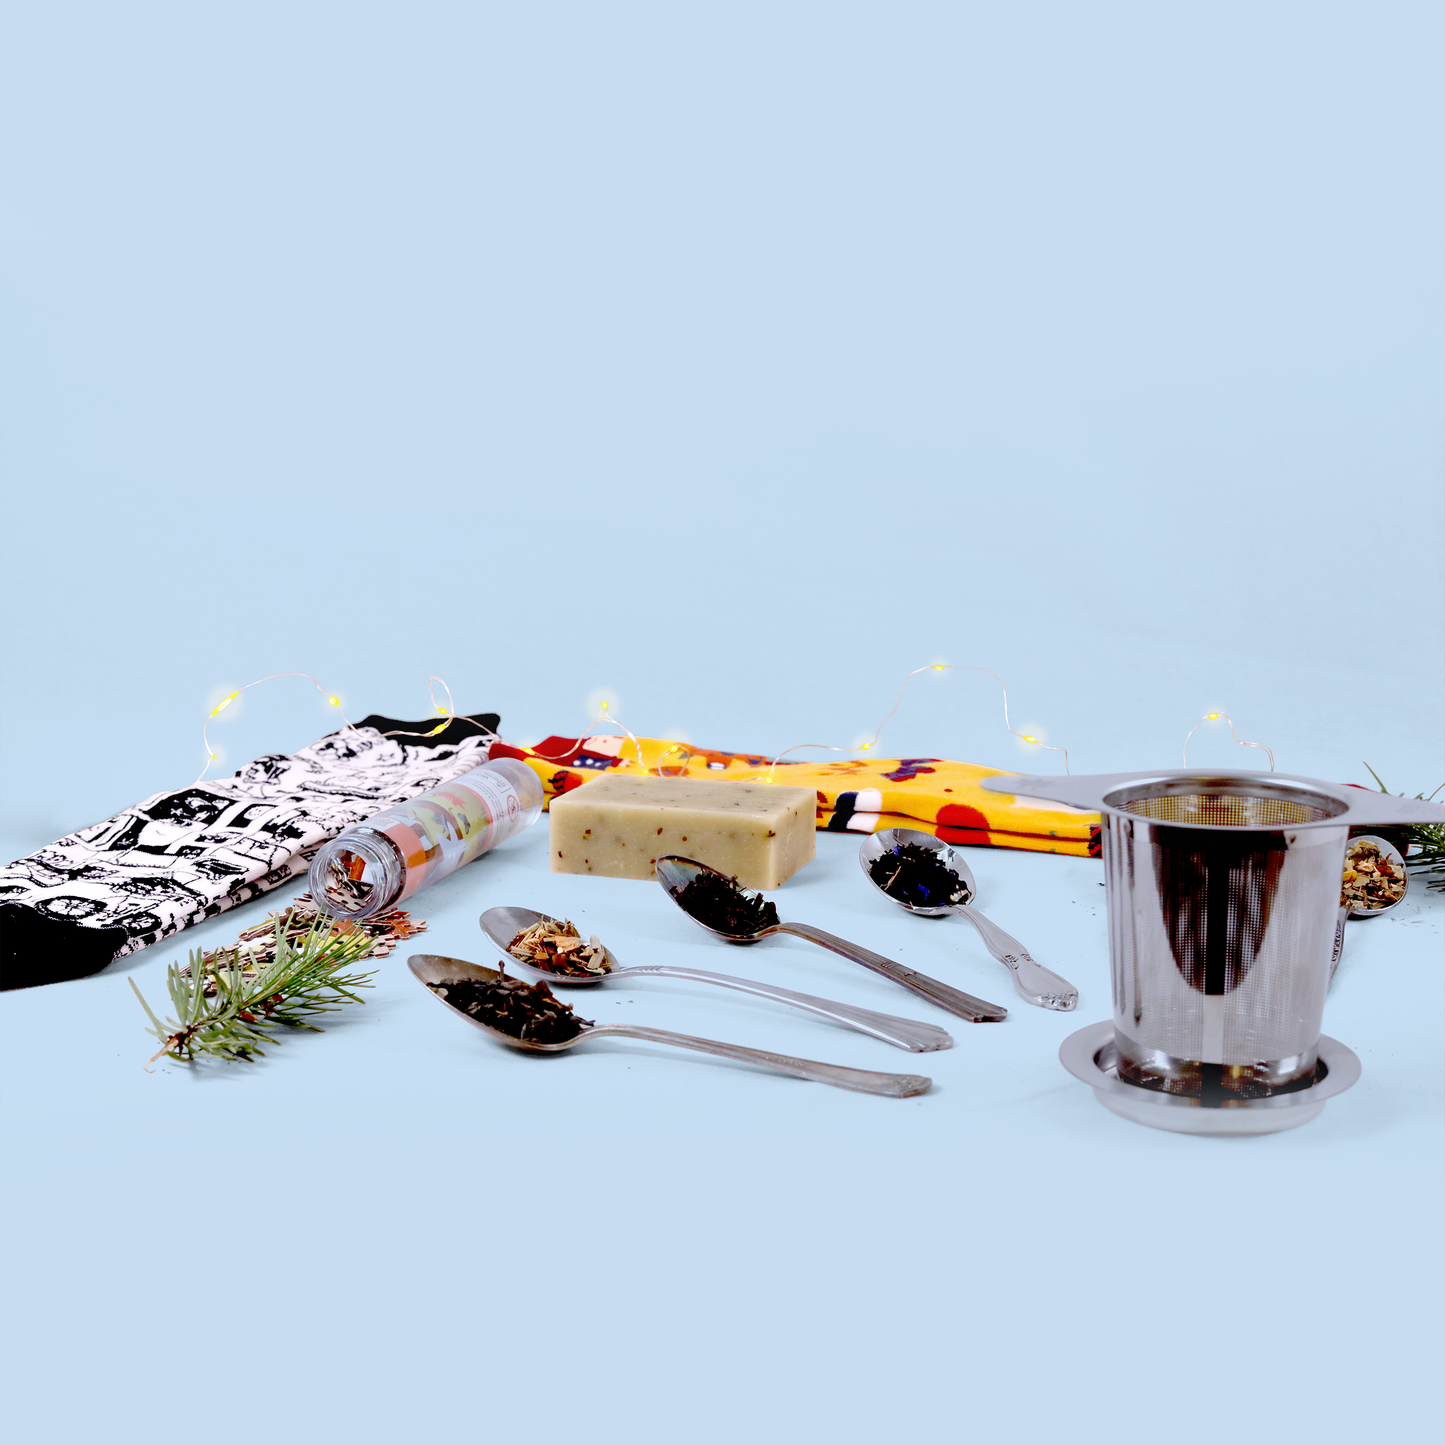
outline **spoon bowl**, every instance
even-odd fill
[[[655,860],[655,872],[659,882],[675,904],[713,936],[734,944],[752,944],[774,934],[791,934],[817,944],[898,983],[953,1014],[972,1022],[1003,1021],[1008,1010],[973,996],[862,947],[807,924],[783,921],[753,929],[732,931],[720,930],[699,917],[682,895],[690,882],[709,875],[733,888],[733,879],[701,862],[676,855],[666,855]],[[746,897],[757,898],[762,895],[739,889]]]
[[[720,986],[786,1004],[858,1030],[896,1046],[915,1052],[935,1051],[952,1047],[954,1041],[946,1031],[929,1023],[892,1016],[753,981],[680,966],[650,965],[622,968],[606,945],[602,946],[610,971],[604,974],[575,974],[558,972],[524,960],[515,960],[519,966],[558,985],[589,986],[642,975],[676,978]],[[546,915],[519,907],[494,907],[485,911],[478,920],[485,935],[510,958],[509,946],[519,933],[541,921],[558,922]]]
[[[1408,890],[1408,875],[1404,857],[1394,843],[1382,836],[1363,834],[1348,838],[1347,851],[1358,843],[1367,842],[1375,844],[1399,875],[1406,887],[1399,898],[1379,907],[1370,909],[1349,907],[1348,917],[1355,920],[1376,918],[1396,908],[1405,901]]]
[[[679,1047],[764,1067],[773,1071],[852,1090],[888,1097],[914,1097],[930,1089],[932,1080],[924,1076],[891,1074],[848,1068],[632,1024],[583,1024],[576,1038],[552,1043],[525,1041],[492,1026],[456,1007],[428,986],[427,992],[455,1015],[507,1047],[524,1051],[557,1053],[565,1051],[588,1039],[604,1036],[623,1036]],[[452,979],[494,984],[502,977],[499,970],[444,956],[423,954],[410,956],[407,966],[422,985],[444,984]]]
[[[889,828],[870,835],[860,847],[859,862],[871,885],[895,904],[909,912],[930,918],[959,913],[976,928],[990,954],[1009,968],[1017,993],[1032,1005],[1055,1011],[1072,1011],[1078,1004],[1078,990],[1064,978],[1034,961],[1026,948],[971,905],[977,891],[974,875],[958,851],[934,835],[911,829]],[[967,893],[961,902],[932,906],[913,904],[889,892],[873,877],[872,868],[878,861],[906,844],[915,844],[938,855],[941,862],[959,878]]]
[[[781,929],[782,925],[765,926],[749,931],[728,931],[717,928],[701,919],[682,899],[682,894],[689,884],[698,879],[709,875],[731,883],[727,876],[706,864],[677,855],[666,855],[655,860],[654,868],[656,877],[673,901],[696,922],[715,937],[734,944],[753,944]],[[739,888],[744,897],[761,898],[758,892]]]
[[[483,912],[479,921],[484,934],[511,960],[532,972],[546,977],[551,981],[572,986],[589,986],[604,983],[620,970],[620,965],[610,950],[601,945],[609,971],[601,974],[584,973],[574,974],[552,970],[515,958],[510,952],[510,943],[522,932],[540,922],[562,922],[536,911],[519,907],[495,906]]]

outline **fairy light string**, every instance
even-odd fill
[[[586,743],[597,737],[609,737],[615,735],[591,730],[599,725],[619,729],[632,741],[636,754],[636,765],[644,775],[649,771],[643,760],[643,752],[640,741],[618,718],[612,716],[609,703],[605,700],[600,703],[598,715],[589,725],[589,731],[576,740],[576,745],[569,753],[559,756],[544,754],[528,748],[532,756],[544,761],[564,764],[576,757]],[[631,760],[619,757],[619,766],[631,766]]]
[[[1003,700],[1004,725],[1007,731],[1024,742],[1063,754],[1066,773],[1070,771],[1068,749],[1042,743],[1036,735],[1025,734],[1013,728],[1009,716],[1007,688],[999,676],[987,669],[971,665],[929,664],[911,671],[905,676],[893,706],[878,725],[871,740],[850,748],[821,744],[799,744],[784,750],[774,758],[764,779],[773,782],[776,766],[788,753],[805,749],[820,749],[846,753],[871,751],[876,747],[884,727],[897,712],[909,683],[913,677],[925,672],[941,673],[952,670],[981,672],[994,679],[1000,687]]]
[[[326,700],[329,705],[338,709],[347,728],[354,730],[354,726],[346,716],[338,696],[325,690],[313,675],[302,672],[284,672],[265,676],[236,689],[221,699],[212,709],[203,723],[203,747],[207,758],[195,783],[200,783],[209,769],[210,763],[218,760],[218,754],[210,743],[208,734],[209,724],[245,691],[262,683],[286,677],[305,677]]]
[[[876,749],[884,728],[898,712],[911,679],[924,672],[973,671],[991,677],[1001,689],[1005,730],[1024,743],[1062,753],[1066,773],[1070,773],[1069,749],[1043,743],[1036,735],[1023,733],[1011,725],[1007,688],[1000,676],[979,666],[935,663],[916,668],[906,674],[892,707],[876,727],[871,739],[851,747],[814,743],[795,744],[776,755],[766,771],[755,780],[773,783],[777,766],[790,753],[805,750],[823,750],[841,753],[867,753]],[[635,766],[643,775],[675,776],[692,756],[691,748],[680,742],[670,743],[650,770],[646,765],[640,740],[614,713],[605,699],[585,732],[567,754],[554,756],[525,748],[532,758],[567,765],[592,739],[624,734],[635,751]],[[470,723],[486,738],[504,742],[500,735],[474,719],[456,712],[452,692],[444,679],[434,674],[427,679],[430,705],[442,720],[427,731],[395,729],[381,734],[385,737],[435,738],[455,722]],[[206,762],[196,780],[199,784],[219,755],[209,741],[209,725],[246,691],[265,682],[291,677],[305,677],[338,713],[347,729],[357,730],[346,715],[338,695],[328,692],[313,675],[303,672],[283,672],[265,676],[228,693],[211,710],[203,722],[202,739]],[[1217,709],[1200,716],[1185,738],[1180,754],[1187,768],[1187,748],[1195,732],[1206,722],[1226,721],[1235,744],[1264,751],[1269,761],[1269,771],[1275,771],[1274,753],[1268,745],[1239,738],[1230,714]],[[633,759],[618,756],[618,766],[633,767]],[[672,774],[666,771],[667,760],[678,753]],[[437,700],[438,685],[445,696],[445,704]]]
[[[230,692],[215,705],[203,722],[203,744],[205,763],[196,780],[197,784],[203,781],[211,763],[220,757],[209,740],[209,724],[245,691],[262,683],[288,677],[304,677],[320,692],[330,706],[337,709],[346,728],[356,732],[356,727],[345,714],[339,696],[326,690],[312,674],[301,672],[285,672],[265,676]],[[429,695],[432,708],[441,715],[442,721],[428,731],[393,730],[383,733],[383,737],[435,737],[447,729],[453,722],[470,723],[485,737],[496,739],[498,735],[474,719],[456,713],[451,692],[444,679],[435,675],[428,678]],[[436,687],[439,683],[446,697],[445,706],[437,701]]]
[[[1212,711],[1201,716],[1187,734],[1181,749],[1181,754],[1184,766],[1188,768],[1187,749],[1190,740],[1199,727],[1206,722],[1215,722],[1221,719],[1227,722],[1234,742],[1241,746],[1259,749],[1265,752],[1269,760],[1269,771],[1275,771],[1275,762],[1272,750],[1265,744],[1247,741],[1238,737],[1232,719],[1228,713],[1221,711]]]

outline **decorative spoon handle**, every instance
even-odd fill
[[[584,1038],[612,1034],[676,1046],[760,1066],[777,1072],[856,1091],[891,1097],[912,1097],[931,1088],[931,1079],[923,1076],[891,1074],[847,1068],[654,1028],[621,1024],[604,1024],[584,1030]]]
[[[896,1046],[915,1052],[936,1051],[953,1047],[954,1040],[946,1031],[931,1024],[864,1009],[758,982],[685,967],[656,965],[644,965],[615,970],[614,977],[641,974],[676,978],[713,984],[787,1004],[857,1029]]]
[[[1072,1011],[1078,1003],[1078,991],[1073,985],[1057,974],[1037,963],[1019,941],[1000,928],[974,907],[965,904],[954,906],[953,910],[968,920],[977,930],[990,954],[1010,969],[1016,990],[1024,999],[1043,1008],[1059,1011]]]
[[[903,966],[892,960],[807,924],[784,922],[767,931],[788,933],[807,939],[900,984],[947,1011],[970,1022],[1003,1021],[1007,1016],[1007,1009],[975,997],[933,978]]]

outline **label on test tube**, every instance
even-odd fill
[[[387,835],[397,845],[406,866],[405,881],[398,902],[482,854],[514,831],[522,816],[521,802],[511,782],[499,773],[479,769],[368,819],[368,826]]]

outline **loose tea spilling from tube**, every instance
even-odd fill
[[[719,932],[736,935],[750,935],[778,924],[780,920],[775,904],[758,895],[747,893],[739,886],[736,878],[725,878],[714,871],[697,874],[677,895],[680,906],[698,921]]]
[[[579,1036],[584,1026],[590,1027],[593,1021],[578,1018],[569,1006],[556,999],[544,982],[532,985],[502,973],[496,981],[448,980],[426,985],[453,1006],[488,1026],[524,1042],[547,1044],[567,1042]]]
[[[939,852],[916,843],[903,843],[873,860],[869,866],[870,877],[884,892],[912,906],[934,908],[966,903],[971,895],[967,886],[956,872],[948,868]]]

